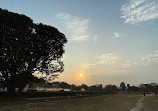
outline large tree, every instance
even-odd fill
[[[61,58],[64,52],[64,48],[63,50],[64,45],[67,41],[68,40],[64,37],[66,36],[60,32],[55,28],[51,26],[41,24],[36,24],[28,17],[24,15],[19,14],[0,9],[0,79],[1,83],[7,87],[8,92],[13,93],[15,92],[15,88],[17,88],[20,93],[26,85],[28,83],[31,81],[36,80],[32,74],[36,71],[41,72],[41,74],[44,74],[49,75],[49,79],[53,78],[58,75],[53,74],[56,72],[62,72],[64,68],[63,61],[62,63]]]
[[[121,82],[120,85],[121,90],[125,92],[126,90],[126,86],[124,82]]]
[[[104,89],[104,91],[108,93],[113,93],[111,94],[116,93],[117,93],[118,90],[116,85],[114,85],[108,84],[110,85],[106,85]]]

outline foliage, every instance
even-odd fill
[[[140,88],[142,92],[158,92],[158,84],[154,83],[150,83],[152,84],[140,84]]]
[[[111,85],[106,85],[104,89],[105,92],[115,94],[113,93],[117,93],[118,90],[116,85],[113,85],[109,84]]]
[[[131,86],[129,85],[131,84],[127,84],[127,93],[129,94]]]
[[[98,84],[100,85],[93,85],[89,87],[89,91],[103,91],[103,89],[102,84]]]
[[[89,91],[89,87],[85,84],[82,84],[80,87],[84,89],[86,90],[84,91]]]
[[[121,82],[120,85],[121,90],[124,91],[126,90],[126,87],[124,82]]]
[[[49,75],[49,79],[51,79],[59,75],[54,75],[55,72],[62,72],[64,68],[63,62],[59,59],[61,58],[64,51],[63,47],[67,40],[64,35],[65,34],[60,33],[56,28],[46,25],[41,24],[34,24],[33,21],[29,17],[15,13],[9,12],[5,10],[0,9],[0,62],[1,62],[0,66],[0,70],[1,74],[0,79],[4,84],[7,88],[9,92],[15,92],[15,88],[19,88],[19,92],[23,90],[23,89],[26,85],[28,83],[35,80],[35,79],[32,74],[32,73],[36,71]],[[56,61],[53,64],[52,61]]]

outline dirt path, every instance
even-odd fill
[[[136,107],[134,107],[128,111],[140,111],[141,107],[143,106],[142,102],[144,99],[144,97],[143,97],[139,99],[135,106]]]

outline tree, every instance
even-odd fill
[[[116,85],[114,85],[108,84],[110,85],[106,85],[104,89],[105,92],[110,93],[112,94],[117,93],[118,90]]]
[[[150,84],[140,84],[140,88],[143,92],[147,92],[152,93],[150,92],[155,92],[155,87],[158,85],[156,83],[152,83]]]
[[[123,82],[121,82],[120,85],[121,90],[125,92],[126,88],[125,83]]]
[[[87,91],[89,90],[89,87],[85,84],[81,84],[83,85],[79,86]]]
[[[79,87],[74,84],[73,84],[69,86],[71,87],[71,91],[78,91],[78,89],[81,90],[78,88]]]
[[[5,10],[0,9],[0,64],[0,70],[1,74],[0,79],[3,80],[3,84],[7,87],[8,92],[13,93],[15,93],[15,88],[17,88],[20,93],[26,85],[28,83],[31,81],[38,80],[32,75],[35,71],[37,72],[41,72],[41,74],[43,74],[50,75],[42,79],[47,79],[49,80],[54,78],[58,76],[59,75],[54,73],[58,72],[62,72],[64,69],[64,65],[62,61],[61,62],[61,58],[64,52],[64,48],[63,50],[64,45],[67,41],[68,40],[64,37],[66,36],[60,32],[55,28],[47,25],[39,24],[34,24],[33,21],[29,17],[15,13],[9,12]]]
[[[130,84],[127,84],[127,92],[129,95],[130,89]]]
[[[59,83],[59,86],[64,89],[70,89],[71,87],[68,83],[64,82],[60,82],[62,83]]]
[[[131,86],[130,89],[132,92],[139,92],[139,88],[135,86]]]
[[[89,90],[92,91],[99,92],[103,91],[103,89],[102,84],[98,84],[100,85],[97,84],[95,85],[93,85],[89,87]]]

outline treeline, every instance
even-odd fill
[[[62,89],[59,91],[66,91],[64,90],[75,92],[104,92],[113,93],[117,93],[118,91],[118,89],[116,85],[109,85],[103,86],[102,84],[98,84],[90,86],[86,85],[87,84],[78,85],[78,86],[74,84],[69,84],[65,82],[59,82],[47,83],[43,81],[44,82],[32,83],[28,85],[28,89],[32,89],[28,91],[30,91],[34,89],[37,89],[37,87],[46,88],[53,88]]]
[[[141,92],[150,93],[157,93],[158,91],[158,84],[154,83],[146,84],[141,84],[137,86],[132,85],[132,87],[130,84],[126,84],[123,82],[121,82],[119,87],[115,85],[110,84],[108,85],[103,86],[102,84],[98,84],[89,86],[85,84],[79,85],[78,86],[74,84],[69,84],[65,82],[57,82],[49,83],[43,80],[39,80],[39,81],[29,83],[27,89],[27,91],[38,91],[38,89],[39,87],[45,89],[42,91],[47,91],[47,89],[52,89],[50,88],[59,89],[61,90],[55,90],[58,91],[62,91],[79,92],[104,92],[114,94],[119,92],[120,93],[143,93]],[[6,88],[4,86],[0,84],[0,87],[1,89]]]
[[[146,84],[141,84],[138,86],[130,86],[130,84],[127,84],[127,85],[123,82],[120,83],[120,88],[122,92],[132,93],[133,92],[138,92],[151,93],[155,93],[155,95],[158,91],[158,84],[154,83]]]
[[[137,93],[135,94],[140,94],[145,92],[146,94],[150,93],[154,93],[156,94],[158,90],[158,84],[154,83],[146,84],[141,84],[138,86],[130,86],[130,84],[126,84],[123,82],[121,82],[119,87],[115,85],[111,85],[111,84],[103,86],[102,84],[95,85],[89,86],[85,84],[79,85],[78,86],[73,84],[69,84],[65,82],[57,82],[49,83],[45,81],[41,80],[42,81],[35,82],[31,82],[31,83],[26,86],[28,86],[26,91],[24,91],[19,95],[16,96],[27,97],[48,97],[52,96],[55,97],[59,96],[66,97],[82,97],[102,95],[109,94],[126,93],[130,94]],[[10,95],[8,93],[3,91],[2,93],[0,90],[0,97],[14,97]],[[50,90],[38,90],[39,87],[45,89],[61,89],[59,90],[52,91]],[[0,89],[5,88],[0,85]]]
[[[66,91],[79,92],[101,92],[112,93],[112,94],[120,92],[127,93],[139,93],[143,92],[150,93],[154,93],[158,92],[158,84],[154,83],[146,84],[141,84],[138,86],[131,85],[133,86],[129,85],[131,84],[126,84],[123,82],[121,82],[119,87],[118,87],[115,85],[110,84],[108,85],[103,86],[102,84],[98,84],[90,86],[86,85],[87,84],[78,85],[78,86],[74,84],[69,84],[65,82],[58,82],[48,83],[44,81],[36,83],[32,83],[28,85],[28,89],[36,89],[38,87],[49,88],[53,88],[62,89],[59,91],[65,91],[65,89],[69,89]]]

